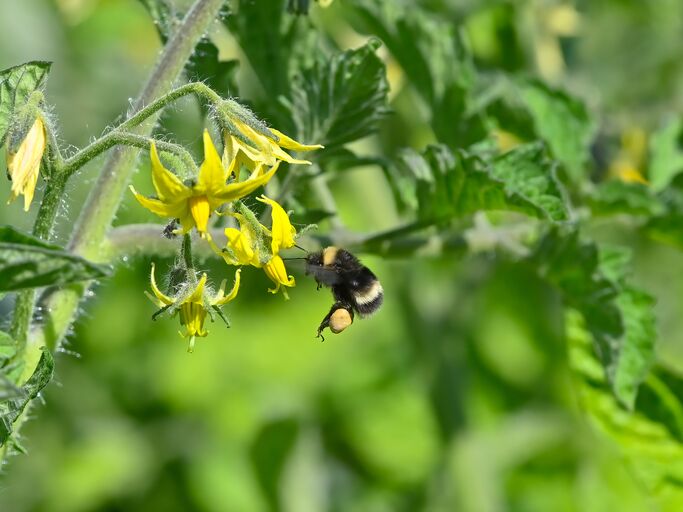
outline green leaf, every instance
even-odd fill
[[[681,146],[681,141],[683,122],[678,116],[652,135],[650,142],[650,153],[648,169],[648,176],[652,190],[659,191],[665,188],[671,181],[674,176],[683,170],[683,149]]]
[[[90,279],[97,279],[107,276],[110,272],[107,267],[89,262],[81,257],[69,253],[59,247],[30,236],[21,233],[8,226],[0,227],[0,291],[6,291],[47,286],[57,286]]]
[[[27,382],[21,388],[22,398],[15,400],[11,400],[6,403],[0,404],[0,446],[6,442],[11,434],[13,425],[30,401],[36,398],[42,389],[49,383],[52,378],[54,370],[54,360],[51,353],[47,348],[43,347],[41,356],[37,366],[34,372]]]
[[[250,453],[252,462],[258,483],[259,483],[270,510],[281,510],[280,486],[286,463],[295,445],[299,431],[299,426],[295,418],[285,418],[272,421],[263,426],[257,436],[251,448]]]
[[[645,232],[652,238],[660,242],[672,245],[683,251],[683,174],[678,174],[672,178],[668,186],[659,193],[657,197],[664,206],[664,212],[649,219],[644,227]]]
[[[591,347],[594,342],[588,323],[584,316],[576,310],[569,310],[566,315],[567,337],[570,364],[582,407],[597,428],[616,443],[630,468],[652,496],[669,503],[683,503],[683,445],[681,441],[681,430],[683,426],[683,408],[678,397],[683,387],[683,381],[669,372],[658,369],[648,376],[632,412],[626,411],[614,397]],[[676,506],[665,510],[680,510]]]
[[[404,150],[395,166],[388,168],[401,203],[412,209],[417,209],[419,219],[425,221],[440,221],[471,214],[481,210],[500,210],[517,211],[531,216],[556,221],[568,218],[564,195],[554,175],[554,166],[545,156],[541,145],[522,146],[490,162],[461,150],[455,154],[443,145],[431,146],[421,155],[411,150]]]
[[[51,62],[32,61],[27,63],[0,71],[0,146],[3,144],[13,115],[24,105],[35,90],[43,88],[51,66]]]
[[[298,41],[304,37],[300,29],[305,28],[305,20],[298,20],[296,16],[285,16],[285,0],[259,0],[258,2],[246,1],[239,3],[239,10],[231,16],[225,18],[225,24],[239,42],[240,46],[256,75],[268,98],[273,99],[289,93],[290,60],[297,44],[302,44]]]
[[[323,144],[328,151],[368,135],[375,131],[377,124],[388,112],[387,101],[388,85],[385,66],[376,54],[379,44],[378,40],[372,40],[365,45],[357,49],[341,52],[327,59],[316,62],[313,67],[303,70],[293,78],[291,97],[285,104],[297,129],[298,139],[306,142]]]
[[[478,80],[468,47],[462,34],[455,29],[453,24],[425,13],[410,6],[403,6],[396,2],[374,2],[366,0],[351,0],[348,16],[354,28],[362,33],[380,38],[400,65],[422,99],[430,108],[432,126],[439,140],[452,146],[465,146],[480,140],[486,136],[487,131],[482,118],[477,114],[473,100],[473,90]]]
[[[568,219],[567,202],[563,189],[556,176],[556,164],[549,159],[542,144],[536,143],[518,147],[494,159],[492,166],[492,175],[496,178],[505,182],[507,190],[511,190],[528,199],[544,211],[547,218],[554,221],[559,221]]]
[[[520,94],[533,119],[536,133],[541,138],[546,141],[553,157],[559,160],[564,166],[570,178],[575,182],[581,181],[585,174],[585,166],[589,158],[589,148],[594,129],[593,123],[584,104],[561,90],[553,89],[537,80],[530,80],[520,83],[519,88]]]
[[[543,239],[530,259],[540,274],[559,289],[566,305],[580,312],[594,341],[594,349],[600,358],[604,374],[616,398],[627,408],[632,408],[637,395],[638,387],[646,376],[654,357],[654,345],[656,336],[652,297],[630,285],[627,278],[629,253],[622,249],[599,249],[595,244],[581,242],[576,231],[565,232],[554,228]]]
[[[600,184],[586,197],[586,201],[590,206],[593,215],[600,216],[606,216],[620,214],[626,214],[640,216],[651,216],[663,213],[664,207],[649,187],[638,183],[628,183],[617,180],[612,180]]]
[[[0,331],[0,361],[11,358],[15,354],[16,348],[16,344],[12,337],[7,333],[3,331]]]

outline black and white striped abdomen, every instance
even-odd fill
[[[373,313],[379,309],[383,302],[383,289],[379,281],[375,278],[365,286],[353,290],[351,294],[354,304],[354,309],[358,312],[361,317],[367,316]]]

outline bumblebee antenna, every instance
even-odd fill
[[[308,253],[308,251],[302,247],[296,244],[294,244],[294,248],[295,247],[307,253]]]
[[[304,260],[308,258],[304,257],[291,257],[289,258],[282,258],[283,261],[298,260]]]

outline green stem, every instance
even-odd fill
[[[192,253],[192,246],[191,237],[189,233],[183,234],[183,239],[181,249],[182,256],[186,269],[190,270],[190,271],[194,269],[194,263]]]
[[[210,88],[203,83],[199,82],[191,82],[175,89],[149,104],[116,128],[115,131],[128,130],[139,125],[174,101],[188,95],[193,94],[201,98],[216,107],[223,101],[221,97]]]
[[[127,147],[117,147],[109,155],[98,179],[91,191],[78,219],[68,247],[73,252],[91,260],[102,260],[106,250],[106,234],[110,227],[134,168],[137,150]],[[192,54],[197,43],[218,15],[225,0],[196,0],[174,34],[166,45],[153,71],[134,106],[135,112],[129,120],[139,124],[130,129],[135,134],[145,138],[150,137],[156,121],[156,114],[139,123],[147,104],[150,108],[156,98],[160,98],[169,92]],[[30,333],[27,349],[32,355],[31,371],[40,358],[40,347],[46,345],[52,350],[56,349],[77,311],[80,300],[88,286],[70,286],[55,292],[47,300],[47,309],[50,313],[44,323]]]
[[[56,216],[66,183],[65,179],[58,173],[53,173],[53,178],[48,181],[42,201],[39,208],[32,232],[34,236],[44,240],[49,240]],[[21,355],[26,342],[31,319],[33,315],[36,293],[36,289],[28,289],[20,292],[17,296],[10,332],[18,347],[16,352]]]
[[[117,130],[110,133],[99,139],[89,146],[80,151],[68,159],[64,164],[63,173],[69,176],[82,167],[88,162],[114,146],[121,145],[144,149],[148,149],[153,141],[160,152],[167,152],[178,156],[181,160],[188,170],[196,172],[197,168],[196,164],[190,153],[181,146],[176,144],[150,139],[144,136],[130,133],[120,132]]]

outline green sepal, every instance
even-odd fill
[[[13,122],[14,115],[27,104],[34,91],[43,90],[51,67],[51,62],[39,61],[32,61],[27,63],[0,71],[0,146],[5,142],[9,129]]]

